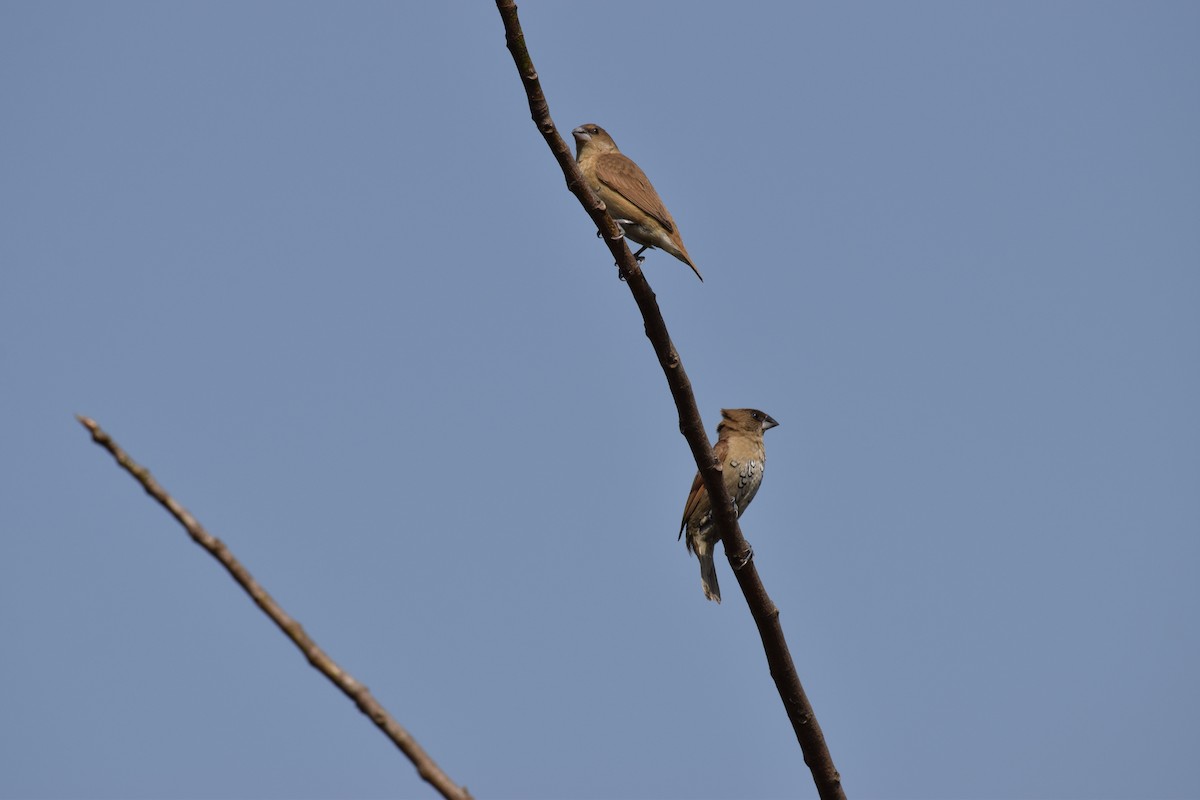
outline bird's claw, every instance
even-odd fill
[[[735,571],[739,571],[742,569],[753,560],[753,548],[747,543],[746,552],[736,555],[736,563],[732,564]]]

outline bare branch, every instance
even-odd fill
[[[470,792],[453,782],[415,740],[386,710],[371,694],[366,686],[357,681],[328,656],[308,635],[299,623],[287,614],[234,556],[223,542],[211,534],[153,478],[148,469],[134,462],[120,446],[90,418],[77,416],[78,421],[90,432],[94,442],[109,452],[121,467],[137,480],[148,494],[158,502],[178,521],[193,540],[221,563],[233,578],[264,612],[302,652],[311,665],[333,682],[408,758],[416,768],[419,775],[448,800],[471,800]]]
[[[663,370],[678,411],[680,429],[690,448],[712,502],[714,518],[729,560],[759,631],[770,671],[821,798],[846,798],[840,779],[814,713],[798,677],[779,620],[779,610],[770,599],[753,563],[753,554],[740,529],[737,516],[722,479],[722,469],[714,455],[686,373],[671,339],[654,295],[637,262],[623,240],[619,228],[587,185],[565,141],[559,136],[525,42],[514,0],[495,0],[506,31],[506,41],[524,85],[532,117],[562,169],[569,190],[575,194],[604,237],[643,316],[646,332]]]

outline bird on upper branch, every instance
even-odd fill
[[[610,135],[602,127],[589,123],[575,128],[572,132],[576,142],[577,161],[588,183],[628,238],[642,247],[634,254],[641,260],[640,254],[647,248],[661,248],[687,264],[703,282],[702,276],[688,254],[676,224],[644,172],[630,159],[620,152]]]

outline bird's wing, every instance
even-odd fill
[[[680,537],[687,525],[688,521],[699,509],[704,502],[708,502],[708,494],[698,471],[695,477],[688,497],[686,502],[681,524]],[[714,453],[719,463],[725,464],[728,451],[728,440],[720,439],[714,447]]]
[[[657,193],[644,173],[632,160],[620,153],[605,153],[596,160],[596,178],[604,184],[661,224],[668,233],[674,233],[675,227],[671,217]]]

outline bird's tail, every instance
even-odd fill
[[[678,251],[671,253],[688,265],[700,280],[702,282],[704,281],[703,277],[698,269],[683,246],[682,241],[678,241]]]
[[[693,271],[702,283],[704,281],[703,277],[698,269],[694,263],[686,253],[686,250],[684,253],[684,260]]]
[[[703,277],[698,269],[692,260],[676,230],[673,236],[663,236],[660,241],[654,243],[652,246],[660,247],[688,265],[700,280],[702,282],[704,281]]]
[[[706,599],[720,603],[721,599],[716,569],[713,555],[714,543],[706,541],[700,536],[693,543],[695,551],[699,561],[702,586]]]

